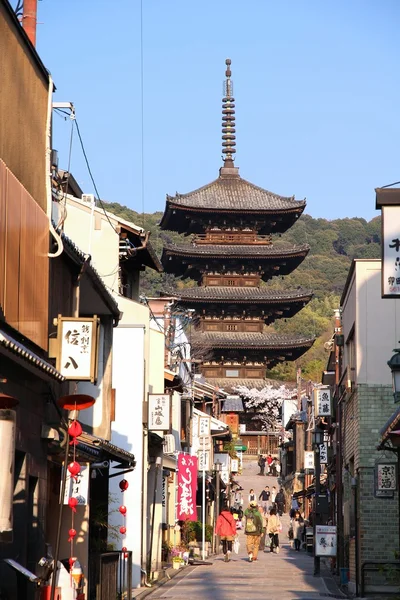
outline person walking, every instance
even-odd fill
[[[275,486],[273,486],[271,490],[271,497],[270,495],[271,504],[274,505],[275,503],[277,491]]]
[[[268,519],[267,526],[267,532],[269,539],[269,546],[271,554],[275,550],[278,555],[280,550],[279,545],[279,532],[281,528],[279,517],[277,515],[275,507],[271,507]]]
[[[251,504],[251,502],[256,502],[257,500],[256,495],[253,488],[249,490],[248,503]]]
[[[280,488],[280,489],[276,496],[275,501],[277,507],[277,511],[279,515],[281,517],[285,510],[285,497],[284,495],[283,488]]]
[[[261,538],[263,531],[263,521],[262,516],[259,511],[257,501],[252,501],[244,513],[246,520],[245,528],[246,542],[246,547],[249,559],[249,562],[257,561],[258,554]]]
[[[271,465],[273,460],[271,455],[270,453],[267,457],[266,462],[267,460],[267,475],[270,474],[271,470]]]
[[[270,501],[270,494],[269,487],[267,484],[260,494],[259,496],[259,500],[261,500],[262,504],[262,511],[264,515],[267,513],[269,501]]]
[[[304,524],[304,520],[301,515],[299,511],[296,511],[295,516],[292,522],[293,532],[294,547],[296,551],[300,551],[301,547],[301,543],[303,538]]]
[[[229,562],[232,551],[232,543],[236,535],[236,521],[231,513],[227,504],[224,504],[220,514],[217,519],[215,531],[216,535],[220,537],[222,544],[225,562]]]
[[[264,476],[265,472],[266,459],[265,458],[262,454],[261,456],[260,454],[258,463],[260,470],[261,471],[257,474]]]
[[[262,517],[263,523],[263,528],[262,533],[260,539],[259,551],[264,551],[265,549],[266,538],[267,520],[266,513],[264,513],[263,506],[258,505],[258,509]]]

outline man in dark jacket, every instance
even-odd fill
[[[260,494],[259,496],[259,500],[261,500],[264,514],[267,514],[268,506],[270,499],[270,494],[269,487],[267,484]]]
[[[283,492],[283,488],[280,488],[280,489],[276,496],[275,501],[277,507],[277,511],[280,517],[283,513],[285,508],[285,497]]]
[[[263,525],[263,519],[258,509],[257,503],[256,501],[252,501],[244,513],[246,520],[245,530],[246,538],[246,546],[249,558],[249,562],[257,561],[258,552],[260,544],[261,536],[264,530]]]

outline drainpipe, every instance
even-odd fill
[[[158,478],[162,461],[162,457],[156,457],[155,470],[154,487],[153,496],[153,504],[152,509],[151,528],[150,545],[149,549],[147,565],[147,572],[149,578],[151,573],[152,559],[153,543],[154,537],[155,511],[157,496],[157,492]]]

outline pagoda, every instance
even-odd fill
[[[273,243],[274,233],[277,237],[292,226],[304,211],[306,202],[272,193],[243,179],[234,164],[235,146],[235,108],[231,75],[231,61],[227,58],[222,115],[222,141],[224,160],[217,179],[193,192],[167,197],[165,210],[160,224],[161,228],[191,236],[190,243],[182,244],[165,243],[161,261],[166,272],[196,281],[197,286],[179,290],[179,305],[195,310],[198,336],[206,349],[199,370],[208,381],[228,391],[238,385],[263,388],[267,371],[281,361],[296,360],[311,347],[315,338],[276,334],[268,327],[278,318],[290,318],[311,300],[312,292],[301,289],[279,291],[271,289],[266,283],[274,277],[287,275],[299,266],[309,252],[309,245],[289,245],[281,242]]]

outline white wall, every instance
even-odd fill
[[[372,260],[370,261],[356,261],[357,310],[356,331],[357,355],[357,383],[366,384],[391,385],[391,373],[387,363],[393,353],[393,349],[399,346],[398,342],[400,338],[400,302],[395,299],[381,299],[381,260]]]
[[[114,330],[113,359],[113,386],[116,390],[116,411],[115,420],[112,425],[112,443],[134,454],[136,461],[136,466],[134,471],[123,476],[110,479],[110,491],[119,500],[127,506],[126,526],[127,532],[118,549],[125,545],[133,554],[132,559],[133,565],[132,582],[134,587],[139,587],[141,578],[140,572],[142,549],[141,545],[142,535],[142,493],[143,447],[142,406],[145,391],[144,384],[144,370],[145,330],[143,326],[120,326]],[[124,520],[118,511],[110,515],[110,520],[113,524],[122,525]],[[128,479],[129,489],[122,494],[119,488],[119,481],[123,478]]]

